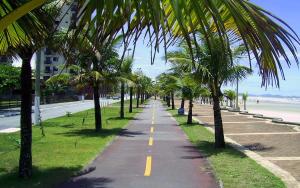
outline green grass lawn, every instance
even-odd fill
[[[280,188],[285,187],[284,183],[278,178],[270,172],[242,153],[227,145],[225,149],[214,149],[214,135],[210,132],[204,127],[196,123],[192,125],[187,125],[186,123],[187,117],[177,115],[177,110],[168,110],[175,118],[182,128],[187,135],[191,142],[195,144],[201,152],[205,154],[210,162],[218,179],[221,180],[225,188]]]
[[[102,109],[103,121],[104,130],[100,133],[94,132],[94,110],[88,110],[74,114],[70,117],[61,117],[48,120],[43,123],[46,136],[42,138],[40,127],[33,127],[33,156],[34,174],[31,180],[20,180],[17,176],[19,153],[19,133],[7,134],[0,134],[0,186],[5,188],[14,187],[30,188],[35,187],[51,187],[67,179],[75,173],[80,170],[95,158],[113,139],[128,123],[137,113],[142,111],[142,108],[134,109],[133,113],[128,113],[128,100],[125,104],[126,119],[119,119],[119,104],[115,104],[111,107],[106,107]],[[86,117],[84,123],[83,122],[83,117]]]

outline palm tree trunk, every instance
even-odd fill
[[[101,130],[102,128],[101,108],[99,98],[99,87],[97,83],[96,83],[93,88],[94,97],[94,101],[95,117],[95,129],[97,132]]]
[[[145,103],[144,102],[144,96],[145,98],[144,94],[144,91],[142,91],[141,94],[141,104]]]
[[[183,97],[181,100],[181,107],[179,107],[184,109],[185,101]]]
[[[133,92],[133,87],[130,87],[130,100],[129,109],[129,113],[132,113],[132,104],[133,100],[132,102]]]
[[[124,82],[122,82],[121,85],[121,102],[120,109],[121,107],[120,112],[120,118],[124,118],[124,100],[125,86]]]
[[[219,100],[219,96],[213,95],[213,99],[214,105],[213,104],[214,115],[215,133],[215,147],[218,148],[225,148],[225,144],[224,135],[222,119],[221,114],[220,104]]]
[[[246,110],[246,100],[244,100],[244,110]]]
[[[137,92],[137,99],[136,108],[140,108],[139,107],[140,93],[140,89],[138,87]]]
[[[171,93],[172,106],[172,110],[176,109],[175,108],[174,96],[174,92]]]
[[[167,106],[170,107],[170,96],[167,96]]]
[[[21,125],[21,129],[20,133],[21,143],[19,163],[19,177],[24,178],[28,178],[32,176],[32,115],[31,117],[32,109],[32,72],[30,63],[33,53],[31,50],[27,50],[20,54],[23,61],[21,71],[21,119],[20,121]]]
[[[193,110],[192,112],[193,104],[193,99],[189,99],[189,109],[188,113],[187,124],[192,124],[192,118]]]

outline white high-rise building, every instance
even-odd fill
[[[38,55],[37,53],[37,58],[40,58],[41,64],[41,77],[45,80],[49,79],[52,76],[60,72],[60,69],[63,68],[63,67],[66,62],[64,56],[58,53],[53,52],[50,48],[46,47],[45,48],[44,47]],[[77,5],[74,1],[73,3],[67,4],[63,6],[61,12],[60,16],[56,19],[55,23],[58,24],[58,29],[67,29],[73,25],[74,24],[76,24],[76,15]]]

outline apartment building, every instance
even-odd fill
[[[60,72],[64,65],[66,61],[63,55],[54,52],[54,51],[47,47],[45,47],[37,54],[37,58],[40,58],[41,64],[41,77],[45,80],[49,79],[52,76]],[[73,27],[76,23],[76,14],[77,6],[75,2],[69,4],[65,4],[62,8],[60,16],[57,18],[55,22],[58,27],[58,29],[68,29],[69,27]]]

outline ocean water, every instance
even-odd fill
[[[252,97],[248,97],[247,103],[247,111],[251,113],[257,113],[262,114],[266,116],[283,118],[285,121],[300,122],[300,98],[288,98],[266,97],[256,97],[250,96]],[[242,110],[244,108],[243,104],[239,104]],[[257,100],[259,100],[259,103],[257,103]]]

